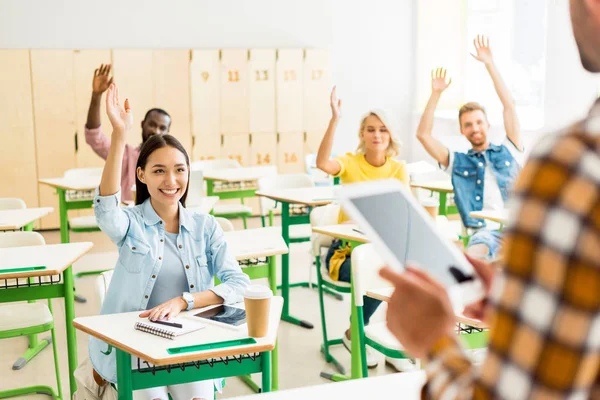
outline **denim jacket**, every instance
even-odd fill
[[[119,247],[119,257],[100,314],[108,314],[146,310],[156,279],[161,270],[165,241],[165,230],[163,222],[154,210],[148,198],[143,204],[130,208],[120,208],[120,192],[110,196],[100,196],[97,189],[94,201],[94,210],[99,227]],[[243,292],[249,283],[249,278],[241,270],[233,255],[229,250],[222,230],[213,216],[190,212],[180,204],[179,209],[180,234],[177,241],[179,252],[183,262],[190,292],[199,292],[210,290],[224,299],[225,305],[242,301]],[[117,382],[115,350],[108,355],[103,354],[108,348],[107,344],[95,338],[89,338],[89,356],[95,370],[105,379],[113,383]],[[214,287],[214,276],[219,278],[222,283]]]
[[[471,228],[480,228],[486,226],[484,221],[470,216],[470,212],[483,210],[484,196],[484,182],[485,170],[488,160],[491,164],[491,168],[496,178],[503,199],[506,203],[520,169],[519,165],[509,150],[505,145],[490,144],[484,156],[483,152],[476,152],[472,149],[465,153],[455,152],[451,174],[451,178],[455,194],[455,202],[462,219],[464,226]]]

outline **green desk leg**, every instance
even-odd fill
[[[289,294],[290,285],[289,278],[289,253],[287,253],[282,255],[282,284],[281,288],[284,301],[281,320],[309,329],[313,329],[314,325],[310,322],[297,319],[289,314],[290,295]],[[285,202],[282,202],[282,236],[289,249],[290,240],[289,235],[290,218],[289,211],[289,203]]]
[[[442,216],[447,216],[447,193],[445,192],[439,192],[439,210],[438,214]]]
[[[72,268],[70,265],[63,273],[65,292],[64,300],[65,304],[65,313],[68,359],[70,390],[70,398],[72,398],[74,393],[77,389],[74,377],[74,372],[78,364],[77,356],[76,333],[72,323],[75,315],[74,308],[74,281]],[[65,195],[65,190],[61,189],[57,189],[59,200],[59,211],[60,223],[61,243],[69,243],[68,217],[66,200]]]
[[[271,353],[272,361],[272,390],[277,391],[278,389],[278,339],[273,350]],[[277,291],[276,272],[276,256],[272,256],[268,258],[269,274],[269,286],[275,296]]]
[[[117,376],[118,398],[120,400],[133,400],[133,395],[132,374],[131,355],[119,349],[115,349],[116,351]]]
[[[262,381],[262,392],[271,392],[271,356],[270,352],[263,352],[261,356]]]

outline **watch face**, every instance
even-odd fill
[[[193,295],[191,293],[187,293],[187,292],[183,294],[183,297],[185,301],[189,302],[193,301]]]

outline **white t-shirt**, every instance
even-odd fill
[[[486,165],[483,185],[484,183],[483,208],[485,210],[499,210],[504,209],[504,202],[495,176],[490,164],[489,160],[486,159]],[[505,145],[519,166],[522,167],[524,160],[524,153],[523,149],[519,150],[506,136],[501,145]],[[443,168],[448,174],[452,174],[454,159],[454,152],[449,151],[449,163],[447,168]]]

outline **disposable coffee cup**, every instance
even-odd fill
[[[269,325],[269,316],[271,299],[273,295],[271,290],[267,287],[262,285],[250,285],[247,289],[244,295],[245,308],[246,312],[246,317],[249,337],[259,338],[267,336]]]
[[[432,217],[434,219],[436,219],[438,215],[439,207],[439,202],[435,199],[428,198],[421,201],[421,204],[425,209]]]

